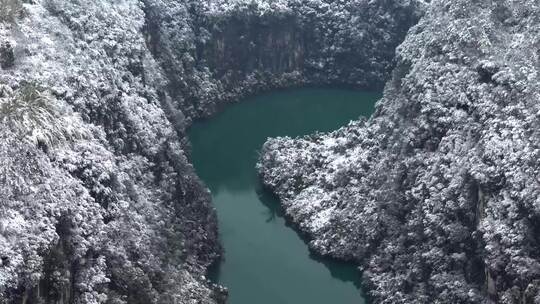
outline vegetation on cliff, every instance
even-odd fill
[[[0,80],[3,90],[0,102],[3,122],[0,126],[2,170],[0,217],[0,303],[214,303],[223,299],[219,290],[204,279],[206,268],[219,254],[215,216],[206,190],[195,175],[184,153],[186,146],[184,132],[191,119],[211,114],[222,104],[244,95],[271,88],[307,84],[347,84],[359,87],[382,86],[392,67],[393,50],[402,40],[408,28],[417,21],[423,6],[420,1],[264,1],[126,0],[74,1],[52,0],[27,1],[5,0],[0,2]],[[25,136],[14,136],[17,129]]]
[[[355,123],[329,134],[321,134],[295,139],[285,138],[271,139],[265,145],[259,166],[262,178],[281,198],[289,216],[312,238],[311,247],[318,252],[358,262],[363,270],[366,286],[375,303],[538,303],[540,299],[539,221],[540,217],[539,116],[539,6],[533,1],[458,1],[433,1],[423,19],[413,28],[397,52],[397,66],[373,117]]]
[[[138,2],[97,1],[93,2],[51,1],[24,3],[24,18],[0,25],[0,38],[14,57],[10,65],[2,65],[0,81],[3,85],[0,100],[0,158],[2,162],[0,196],[0,303],[186,303],[195,299],[200,303],[215,303],[219,296],[202,275],[219,252],[215,219],[207,193],[196,177],[183,152],[178,134],[162,110],[158,92],[161,74],[146,46],[142,31],[145,16]]]

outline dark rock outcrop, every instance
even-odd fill
[[[15,59],[14,51],[13,48],[12,44],[8,41],[3,41],[5,42],[0,43],[0,67],[3,69],[7,69],[13,66]]]

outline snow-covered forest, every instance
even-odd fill
[[[206,269],[220,254],[215,213],[208,192],[189,163],[189,143],[184,132],[193,120],[214,114],[220,107],[243,96],[275,88],[309,85],[342,85],[365,89],[387,88],[373,118],[355,122],[332,134],[318,134],[299,139],[272,139],[265,145],[260,167],[262,178],[281,198],[289,216],[312,238],[311,247],[319,253],[354,261],[362,267],[367,290],[374,303],[540,303],[540,251],[539,152],[539,6],[534,0],[475,1],[367,0],[0,0],[0,303],[137,303],[224,303],[227,292],[205,279]]]
[[[219,255],[215,211],[210,205],[208,192],[195,175],[184,151],[190,151],[184,130],[194,118],[211,115],[219,105],[262,90],[308,84],[346,84],[357,87],[381,87],[390,74],[394,49],[403,39],[408,28],[417,21],[423,9],[423,3],[411,1],[278,1],[110,0],[89,1],[39,0],[0,0],[0,156],[0,303],[221,303],[226,295],[221,288],[208,282],[204,275],[206,269]]]
[[[540,79],[538,73],[540,65],[540,6],[535,1],[434,1],[418,24],[412,28],[404,42],[397,50],[396,67],[373,117],[355,122],[331,134],[318,134],[298,139],[284,138],[270,139],[265,145],[259,168],[264,182],[278,193],[288,214],[312,239],[310,246],[320,253],[358,262],[363,272],[364,282],[375,303],[540,303],[540,132]]]

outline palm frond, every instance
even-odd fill
[[[44,89],[32,83],[25,85],[12,95],[0,101],[0,121],[3,127],[8,129],[21,140],[29,140],[35,143],[39,143],[51,146],[68,141],[87,137],[84,128],[79,127],[80,121],[73,117],[75,115],[58,106],[60,102],[53,97]]]

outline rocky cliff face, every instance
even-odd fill
[[[202,278],[206,267],[218,254],[216,223],[207,192],[196,177],[183,152],[178,135],[162,109],[160,94],[163,81],[160,68],[147,48],[143,34],[145,15],[138,1],[51,1],[25,3],[20,16],[2,26],[2,40],[9,45],[14,58],[10,67],[3,69],[0,78],[2,85],[1,120],[1,203],[0,288],[2,303],[168,303],[187,302],[191,299],[204,299],[204,303],[213,303],[214,293]]]
[[[190,118],[207,116],[213,113],[224,103],[236,100],[243,96],[270,89],[303,85],[345,85],[360,88],[381,88],[390,74],[395,47],[402,41],[408,28],[418,20],[424,5],[416,1],[317,1],[283,0],[278,1],[200,1],[187,3],[175,1],[147,1],[145,9],[148,22],[147,32],[151,49],[167,75],[169,92],[176,105]]]
[[[0,303],[215,303],[223,300],[222,293],[203,278],[206,268],[219,254],[215,214],[205,188],[195,175],[185,154],[186,142],[184,131],[192,119],[213,114],[220,105],[244,95],[271,88],[308,84],[344,84],[359,87],[380,87],[391,70],[393,51],[419,16],[423,3],[408,1],[246,1],[130,0],[122,1],[0,0],[0,160]]]
[[[265,145],[260,167],[261,177],[281,198],[289,216],[312,238],[311,247],[318,252],[358,262],[363,270],[366,286],[375,303],[540,303],[540,260],[539,256],[540,176],[539,89],[540,81],[539,6],[533,1],[433,1],[423,19],[413,28],[397,52],[397,66],[373,117],[368,120],[361,120],[330,134],[321,134],[295,139],[285,138],[271,139]]]

